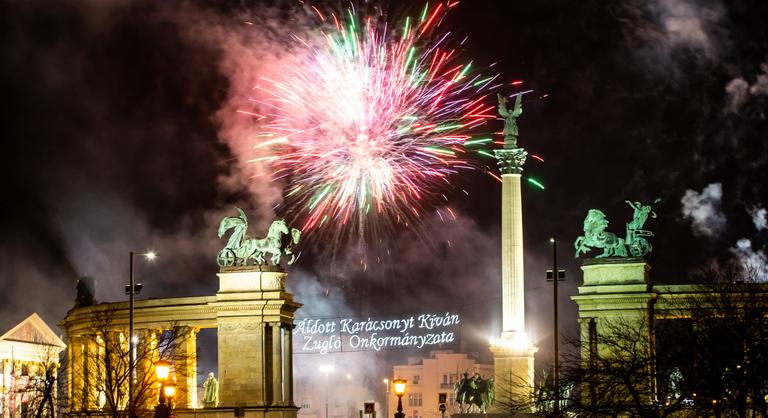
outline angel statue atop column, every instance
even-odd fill
[[[516,95],[515,103],[512,112],[509,111],[507,107],[507,98],[502,95],[497,93],[497,96],[499,104],[499,113],[505,120],[504,130],[503,131],[505,144],[505,148],[510,149],[517,148],[517,143],[518,129],[516,121],[518,117],[522,114],[522,107],[521,102],[522,94]]]

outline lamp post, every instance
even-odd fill
[[[166,384],[163,389],[163,392],[167,401],[169,410],[173,410],[173,400],[175,393],[175,385],[171,384]]]
[[[389,385],[389,378],[384,378],[383,381],[385,388],[385,401],[384,406],[385,410],[384,417],[388,417],[389,409],[388,411],[389,392],[390,394]]]
[[[553,397],[554,395],[553,411],[556,415],[559,411],[559,399],[560,395],[559,384],[559,350],[558,311],[558,281],[564,280],[565,274],[565,270],[559,270],[557,264],[557,242],[555,236],[549,239],[552,245],[553,267],[552,271],[547,271],[547,280],[553,282],[553,345]]]
[[[326,380],[325,389],[325,418],[328,418],[328,378],[330,373],[334,371],[334,366],[329,364],[324,364],[319,366],[319,370],[324,374]]]
[[[134,337],[134,295],[139,294],[142,288],[142,284],[135,284],[134,277],[134,268],[133,266],[134,252],[130,250],[129,257],[129,284],[124,288],[129,297],[129,380],[128,406],[131,412],[130,414],[131,418],[137,417],[134,411],[133,399],[135,372],[135,348],[136,340]],[[143,256],[149,261],[153,261],[156,257],[156,253],[152,250],[147,252],[138,254]]]
[[[406,385],[407,381],[404,379],[396,379],[393,381],[394,391],[398,398],[398,402],[397,411],[394,415],[395,418],[405,418],[405,414],[403,413],[402,402],[402,397],[406,389]]]
[[[166,385],[170,372],[170,363],[160,360],[155,363],[155,371],[157,379],[160,384],[158,400],[159,402],[155,409],[154,418],[169,418],[171,409],[171,401],[175,392],[175,385]]]

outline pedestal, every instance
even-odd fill
[[[515,340],[503,338],[493,341],[490,348],[494,358],[494,374],[495,404],[490,408],[490,412],[507,416],[523,416],[531,411],[524,405],[530,405],[533,397],[534,379],[534,356],[538,348],[526,340]],[[513,407],[519,404],[520,408]]]
[[[245,407],[246,416],[272,416],[276,418],[295,417],[297,408],[293,406],[292,361],[292,351],[284,349],[291,346],[293,318],[294,313],[301,305],[293,301],[291,294],[285,291],[286,273],[280,269],[261,266],[224,268],[219,274],[220,287],[216,297],[218,337],[219,408]],[[269,406],[270,415],[260,409]]]

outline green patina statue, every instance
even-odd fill
[[[473,377],[468,377],[468,373],[464,373],[463,378],[454,384],[454,394],[461,413],[465,412],[464,407],[466,404],[468,414],[473,408],[484,414],[494,401],[494,383],[493,378],[483,379],[479,373],[475,373]]]
[[[652,209],[651,205],[644,205],[639,202],[625,201],[634,211],[632,220],[626,224],[626,233],[625,238],[618,237],[616,234],[606,231],[609,223],[604,213],[596,209],[590,209],[583,225],[584,235],[577,238],[574,244],[576,251],[575,258],[593,248],[602,248],[604,252],[595,258],[612,257],[628,257],[628,252],[634,257],[644,257],[652,251],[652,247],[646,238],[654,236],[651,231],[643,229],[644,225],[649,217],[656,218],[656,214]],[[655,199],[654,205],[661,200]]]
[[[522,94],[517,94],[513,110],[510,112],[507,107],[507,98],[498,93],[497,95],[499,106],[499,114],[505,119],[505,123],[503,131],[505,144],[505,148],[517,148],[517,140],[518,134],[517,119],[522,113],[522,103],[521,105]]]
[[[287,265],[293,264],[297,257],[295,247],[299,242],[301,233],[299,229],[293,228],[289,229],[285,221],[281,219],[273,221],[268,230],[267,236],[263,238],[252,238],[247,235],[248,225],[246,215],[240,208],[236,208],[239,213],[238,217],[227,217],[223,218],[218,229],[219,238],[223,237],[228,230],[233,229],[225,247],[217,254],[217,262],[220,267],[243,266],[248,264],[248,260],[253,259],[256,265],[266,264],[266,253],[272,254],[269,260],[274,267],[278,265],[283,254],[292,256]],[[289,242],[283,246],[283,235],[289,236]]]
[[[205,408],[213,408],[217,406],[219,399],[219,385],[217,380],[216,380],[213,372],[210,372],[208,377],[204,384],[204,391],[203,404]]]

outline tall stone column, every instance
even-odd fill
[[[284,397],[284,401],[287,406],[293,406],[293,381],[292,377],[293,375],[292,354],[293,356],[292,347],[292,342],[293,326],[285,324],[284,327],[283,360],[283,375],[284,379],[283,383]]]
[[[525,328],[524,258],[521,191],[521,175],[527,155],[526,150],[510,145],[516,143],[516,137],[514,142],[506,142],[505,148],[495,152],[502,176],[502,327],[501,337],[491,342],[491,350],[494,355],[494,375],[496,398],[500,400],[496,405],[525,402],[530,399],[534,376],[534,355],[537,349],[529,340]]]
[[[10,381],[11,377],[10,372],[10,364],[9,360],[2,360],[2,366],[0,370],[2,372],[3,382],[1,389],[0,395],[3,399],[1,413],[6,417],[10,416],[10,410],[9,406],[10,398]]]
[[[283,361],[282,338],[282,328],[281,323],[277,322],[271,324],[272,336],[272,366],[272,403],[275,405],[282,405],[284,399],[283,382]]]
[[[196,408],[198,403],[197,400],[197,381],[196,340],[199,329],[192,327],[184,327],[179,332],[177,343],[179,347],[178,353],[178,357],[182,363],[176,366],[182,368],[182,380],[178,383],[184,387],[181,393],[181,398],[177,400],[179,405],[184,405],[188,408]]]
[[[84,362],[85,366],[84,377],[84,388],[85,392],[84,397],[84,409],[94,410],[98,408],[101,398],[97,388],[98,384],[105,380],[101,378],[105,371],[101,370],[99,366],[104,364],[103,362],[99,363],[98,358],[100,353],[96,338],[102,338],[98,336],[86,335],[84,338]]]

